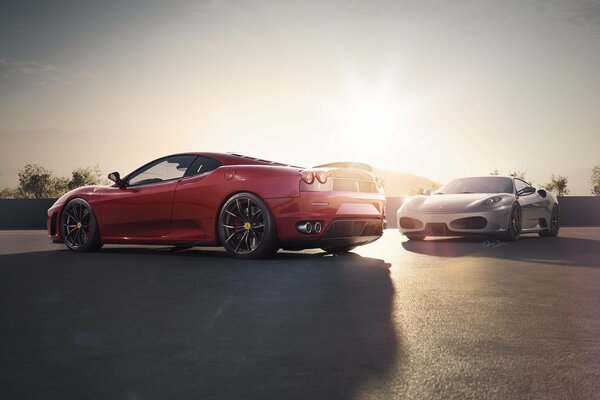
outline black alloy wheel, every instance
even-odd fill
[[[239,193],[228,199],[222,207],[218,220],[218,234],[221,243],[229,254],[238,258],[258,258],[270,256],[277,252],[278,248],[277,244],[275,222],[266,204],[257,196],[250,193]]]
[[[62,212],[61,219],[61,235],[64,242],[70,250],[81,252],[89,252],[99,250],[102,246],[98,227],[96,219],[92,209],[88,202],[82,199],[72,199],[65,207]]]

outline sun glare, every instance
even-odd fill
[[[326,110],[328,118],[331,123],[329,138],[329,144],[335,147],[349,159],[369,161],[385,168],[391,168],[396,165],[394,148],[413,146],[415,137],[410,124],[408,109],[400,101],[389,94],[387,90],[354,90],[350,95],[331,104]]]

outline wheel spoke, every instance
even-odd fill
[[[251,232],[253,237],[252,240],[252,250],[256,249],[257,248],[259,243],[260,243],[255,231],[253,230],[249,231]]]
[[[82,246],[84,245],[87,240],[87,235],[85,231],[84,230],[80,230],[79,240],[79,244]]]
[[[248,240],[250,235],[250,231],[247,231],[245,240],[245,244],[247,249],[247,252],[251,252],[252,251],[249,245]]]
[[[67,228],[67,234],[65,238],[66,239],[68,239],[73,233],[77,231],[77,230],[78,229],[74,228],[69,230]]]
[[[76,218],[71,214],[67,211],[65,211],[65,215],[67,215],[67,217],[72,219],[75,220]]]
[[[225,210],[226,213],[234,217],[239,219],[239,217],[235,214],[229,211],[230,210]]]
[[[240,239],[235,249],[235,252],[237,252],[241,244],[246,236],[247,236],[248,232],[249,231],[245,231],[243,235]]]
[[[234,226],[230,225],[222,224],[223,227],[230,229],[234,229],[238,231],[244,229],[244,227],[242,226]]]
[[[233,236],[237,234],[238,233],[240,232],[238,231],[233,232],[226,240],[225,243],[229,242],[230,239],[234,237]]]
[[[238,218],[240,218],[243,222],[247,222],[245,218],[244,217],[239,204],[239,199],[236,199],[236,206],[239,214]]]

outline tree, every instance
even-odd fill
[[[5,188],[1,190],[0,191],[0,199],[15,199],[24,198],[24,195],[20,189],[21,188]]]
[[[69,190],[69,186],[70,182],[68,178],[62,177],[55,177],[53,176],[49,187],[46,194],[46,198],[57,198],[61,196]]]
[[[512,177],[521,179],[525,181],[527,181],[525,177],[526,173],[525,171],[512,171],[510,169],[508,175]]]
[[[560,196],[564,196],[569,194],[569,189],[567,188],[568,178],[564,176],[560,175],[556,176],[552,173],[550,182],[543,186],[544,189],[552,192]]]
[[[48,197],[47,194],[51,188],[52,182],[52,172],[37,164],[27,164],[24,168],[18,172],[19,180],[19,187],[25,198],[36,198],[36,199]]]
[[[514,178],[518,178],[526,182],[530,185],[534,185],[533,181],[526,179],[526,172],[524,171],[515,171],[509,170],[507,175]],[[498,169],[494,169],[494,170],[490,172],[490,175],[495,176],[501,175]]]
[[[102,184],[101,175],[101,170],[97,164],[93,167],[77,168],[72,171],[72,177],[67,187],[71,190],[79,187],[89,185],[97,185]]]
[[[600,164],[599,164],[593,168],[592,171],[591,182],[592,186],[591,193],[595,195],[600,196]]]
[[[55,198],[59,197],[68,191],[81,186],[90,185],[106,184],[107,182],[101,179],[101,171],[98,165],[91,167],[78,167],[73,170],[71,179],[64,177],[55,176],[52,172],[41,166],[36,164],[27,164],[23,169],[18,172],[19,180],[19,186],[16,188],[5,188],[0,191],[0,198],[12,198],[16,199],[37,198]]]

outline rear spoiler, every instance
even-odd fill
[[[365,163],[357,162],[335,162],[333,163],[329,163],[315,166],[314,168],[347,168],[365,170],[371,173],[373,172],[371,166]]]

